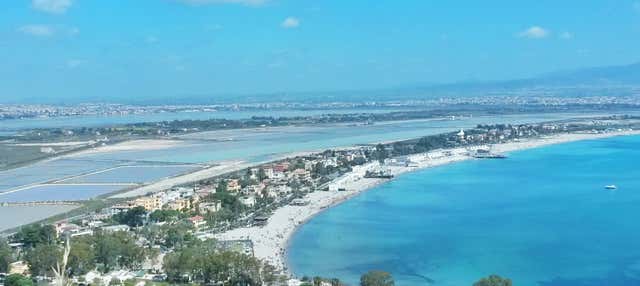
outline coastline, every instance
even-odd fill
[[[318,191],[305,195],[304,200],[309,203],[304,206],[297,206],[287,205],[276,210],[269,219],[266,225],[233,229],[213,236],[220,240],[251,240],[254,247],[254,255],[258,258],[268,262],[289,276],[293,276],[287,264],[286,253],[290,239],[303,224],[329,208],[336,206],[389,180],[364,178],[365,172],[379,166],[378,162],[373,162],[357,167],[351,172],[331,182],[329,191]],[[492,145],[492,152],[505,153],[577,141],[601,139],[620,136],[640,135],[640,131],[619,131],[604,133],[566,133],[546,137],[529,139]],[[463,147],[436,151],[408,156],[416,163],[411,167],[401,166],[384,166],[395,177],[406,173],[424,169],[472,159],[467,153],[467,149]],[[347,191],[336,191],[342,187]]]

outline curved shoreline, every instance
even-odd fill
[[[216,239],[225,240],[251,240],[254,247],[254,255],[258,258],[266,261],[289,276],[294,276],[289,267],[287,256],[290,240],[302,225],[321,213],[387,181],[382,179],[364,179],[364,173],[367,169],[377,166],[377,162],[364,165],[330,183],[336,188],[341,187],[347,191],[318,191],[307,194],[304,199],[309,205],[301,206],[286,205],[276,210],[269,219],[266,225],[261,227],[249,227],[233,229],[215,236]],[[494,152],[505,153],[570,142],[601,139],[619,136],[640,135],[640,131],[620,130],[615,132],[603,133],[567,133],[541,138],[535,138],[513,142],[497,144],[492,146]],[[440,150],[410,156],[416,165],[411,167],[385,166],[396,177],[405,173],[472,159],[467,153],[466,148],[453,148],[455,149]]]

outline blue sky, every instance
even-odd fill
[[[593,66],[629,64],[640,60],[640,1],[505,1],[351,0],[13,0],[0,2],[0,101],[88,99],[115,99],[137,97],[167,98],[195,94],[244,94],[274,92],[362,89],[472,80],[494,80],[526,77],[547,72]]]

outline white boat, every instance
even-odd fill
[[[617,189],[617,186],[615,185],[609,185],[605,186],[605,189],[609,190],[613,190]]]

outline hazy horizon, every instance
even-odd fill
[[[155,102],[200,99],[215,101],[292,93],[319,94],[337,92],[399,89],[460,82],[480,82],[525,79],[555,72],[595,67],[637,64],[640,45],[640,1],[593,2],[569,1],[533,1],[514,3],[508,1],[428,3],[424,1],[381,1],[372,3],[368,1],[216,0],[146,0],[134,1],[34,0],[2,2],[0,12],[0,52],[4,63],[1,67],[0,103]]]

